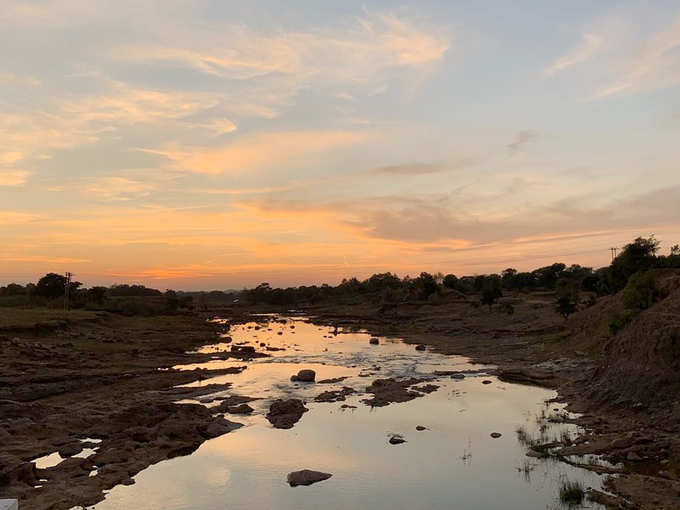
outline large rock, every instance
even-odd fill
[[[239,405],[234,406],[230,406],[227,408],[227,412],[233,414],[249,414],[253,412],[254,410],[252,407],[247,404],[244,403]]]
[[[266,416],[269,422],[276,428],[287,429],[292,428],[295,423],[297,423],[303,414],[308,411],[301,400],[297,399],[288,399],[286,400],[280,399],[275,401],[271,404],[269,413]]]
[[[218,418],[212,422],[206,427],[204,435],[209,438],[217,437],[237,429],[243,426],[242,424],[230,421],[223,418]]]
[[[288,473],[287,480],[291,487],[302,485],[307,486],[317,482],[329,479],[333,474],[304,469],[299,471]]]
[[[296,382],[314,382],[316,374],[314,370],[308,369],[304,369],[299,371],[297,375],[291,376],[291,381]]]

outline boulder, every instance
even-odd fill
[[[266,417],[271,424],[276,428],[287,429],[292,428],[295,423],[297,423],[303,414],[308,411],[301,400],[297,399],[280,399],[273,402],[270,406],[270,410]]]
[[[218,418],[209,424],[205,429],[204,437],[210,438],[214,438],[230,432],[244,426],[239,423],[232,422],[223,418]]]
[[[79,453],[83,450],[83,445],[79,441],[75,443],[70,443],[59,448],[58,452],[60,456],[64,458],[71,457]]]
[[[296,382],[314,382],[316,374],[314,370],[308,369],[304,369],[299,371],[297,375],[291,376],[291,381]]]
[[[254,409],[250,406],[247,404],[243,403],[243,404],[231,406],[227,407],[227,412],[233,414],[248,414],[252,413]]]
[[[292,488],[300,485],[307,486],[317,482],[329,479],[333,474],[305,469],[303,470],[297,471],[289,473],[287,477],[287,481]]]

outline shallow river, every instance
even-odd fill
[[[550,424],[540,418],[563,408],[548,402],[556,393],[540,388],[504,383],[481,372],[466,374],[465,379],[437,378],[438,390],[421,398],[373,409],[360,402],[367,397],[364,390],[374,379],[388,377],[431,377],[435,370],[484,370],[484,366],[470,364],[465,358],[418,351],[413,346],[392,338],[380,338],[380,345],[370,345],[368,334],[338,331],[312,324],[300,318],[278,321],[273,317],[262,317],[262,322],[233,327],[229,333],[234,343],[265,344],[286,349],[270,353],[273,357],[254,360],[243,373],[218,377],[195,384],[233,382],[231,390],[216,395],[236,394],[263,398],[250,404],[256,412],[248,417],[226,415],[231,420],[245,423],[246,427],[204,443],[194,454],[158,463],[136,475],[134,485],[113,488],[95,510],[353,509],[414,509],[503,510],[560,509],[559,490],[562,481],[579,481],[586,487],[600,488],[601,478],[594,473],[549,459],[528,458],[517,429],[531,436],[551,439],[564,433],[577,434],[574,425]],[[272,398],[301,397],[310,409],[291,430],[274,429],[264,417]],[[286,482],[287,473],[307,468],[332,473],[332,478],[311,486],[291,488]],[[312,398],[322,392],[348,385],[360,392],[343,402],[315,403]],[[290,376],[303,368],[314,368],[318,379],[349,377],[338,384],[290,383]],[[243,362],[216,361],[198,366],[243,366]],[[398,445],[388,444],[391,434],[401,434],[408,442]],[[209,353],[231,348],[230,344],[218,344],[201,349]],[[489,436],[493,431],[503,435],[496,439]],[[342,404],[353,405],[356,409],[341,408]],[[418,424],[428,428],[417,432]],[[590,502],[588,508],[602,508]],[[196,364],[177,368],[193,369]]]

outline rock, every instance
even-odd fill
[[[344,386],[341,390],[330,391],[326,391],[315,397],[315,402],[335,402],[342,401],[346,400],[346,396],[351,394],[355,392],[353,388]]]
[[[369,344],[374,345],[379,345],[379,339],[375,337],[371,337],[369,341]]]
[[[128,486],[135,484],[135,480],[129,477],[119,482],[123,485]]]
[[[353,405],[344,404],[340,406],[342,410],[343,409],[356,409],[357,407]]]
[[[243,403],[243,404],[232,406],[228,406],[227,408],[227,412],[233,414],[249,414],[253,412],[254,410],[252,407],[247,404]]]
[[[428,429],[425,426],[420,425],[416,426],[416,428],[417,431],[423,431]]]
[[[339,377],[335,378],[325,379],[317,381],[317,384],[332,384],[336,383],[341,382],[348,378],[347,376],[342,376],[344,377]]]
[[[314,382],[316,374],[314,370],[308,369],[304,369],[299,371],[297,375],[291,376],[291,381],[296,382]]]
[[[465,379],[465,375],[461,373],[454,373],[453,375],[452,373],[450,377],[453,379]]]
[[[406,442],[406,441],[401,435],[395,434],[390,437],[389,442],[390,444],[395,445],[401,444]]]
[[[426,346],[422,344],[418,344],[417,346],[416,344],[415,350],[420,351],[424,351],[426,350]]]
[[[483,384],[485,385],[492,384],[492,381],[490,380],[483,380],[482,383]]]
[[[637,453],[633,451],[629,451],[626,456],[626,460],[634,462],[641,461],[642,459]]]
[[[223,418],[218,418],[209,424],[205,429],[204,435],[209,438],[214,438],[230,432],[244,426],[239,423],[232,422]]]
[[[37,483],[36,468],[34,462],[27,462],[9,455],[0,455],[0,486],[6,486],[13,485],[17,483],[22,483],[33,486]]]
[[[490,437],[495,438],[493,439],[499,438],[503,435],[502,434],[497,432],[492,432],[490,435]]]
[[[280,399],[273,402],[270,406],[270,410],[266,417],[271,424],[276,428],[287,429],[292,428],[295,423],[297,423],[303,414],[308,411],[301,400],[297,399],[288,399],[286,400]]]
[[[300,485],[307,486],[317,482],[326,480],[332,477],[333,474],[305,469],[298,471],[292,472],[287,475],[287,481],[292,488]]]
[[[71,457],[81,452],[83,448],[82,444],[78,442],[79,443],[70,443],[61,447],[58,451],[59,455],[64,458]]]
[[[231,353],[248,355],[256,353],[255,352],[255,348],[254,346],[244,345],[240,346],[236,345],[232,345],[231,349]]]
[[[631,447],[634,443],[634,439],[631,437],[623,437],[612,440],[608,446],[612,449],[625,449]]]

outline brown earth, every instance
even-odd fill
[[[7,319],[15,310],[1,309],[0,338],[0,495],[19,499],[22,508],[58,510],[93,504],[103,499],[102,491],[121,483],[134,483],[131,477],[148,466],[162,460],[194,451],[207,439],[224,434],[241,426],[225,419],[203,405],[173,403],[181,399],[197,398],[203,394],[228,388],[228,385],[206,385],[195,388],[175,388],[180,385],[221,374],[242,371],[245,367],[216,370],[179,371],[171,369],[172,365],[207,361],[207,355],[184,353],[202,344],[216,342],[223,327],[193,316],[130,318],[100,313],[76,312],[68,319],[43,320],[44,311],[35,311],[40,321],[31,323],[26,311],[21,311],[22,321],[13,323]],[[31,460],[58,451],[67,457],[78,453],[84,447],[97,448],[96,453],[88,458],[69,457],[52,468],[37,469]],[[223,356],[244,359],[260,354],[235,352]],[[240,397],[230,404],[242,403],[251,399]]]

